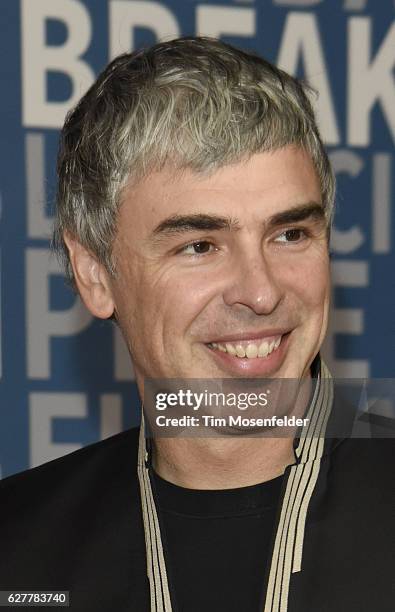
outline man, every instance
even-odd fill
[[[59,158],[59,190],[55,238],[71,278],[88,309],[98,317],[116,319],[132,355],[140,396],[148,379],[218,380],[285,379],[299,380],[306,425],[293,436],[250,435],[248,430],[216,437],[185,436],[144,438],[144,429],[124,433],[1,483],[0,490],[1,589],[68,590],[73,611],[219,611],[311,612],[390,611],[394,608],[392,526],[393,496],[390,485],[391,448],[387,441],[324,439],[337,409],[330,374],[318,355],[327,329],[330,289],[328,242],[334,202],[334,181],[307,95],[300,83],[262,59],[210,38],[183,38],[114,59],[68,117],[63,130]],[[341,418],[348,419],[349,407],[340,405]]]

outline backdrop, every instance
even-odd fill
[[[2,152],[0,168],[0,311],[0,473],[3,477],[84,446],[138,422],[138,402],[132,369],[117,328],[110,323],[94,321],[64,283],[64,278],[48,248],[55,189],[55,162],[58,132],[67,110],[74,105],[107,62],[116,55],[164,38],[197,33],[216,36],[242,47],[254,49],[289,72],[304,78],[320,92],[317,108],[320,126],[338,177],[337,210],[332,242],[333,298],[331,325],[323,353],[334,374],[346,377],[394,377],[395,322],[394,219],[391,201],[394,185],[395,89],[394,76],[395,54],[394,0],[239,0],[229,1],[161,0],[2,0],[0,41],[2,84],[0,101]]]

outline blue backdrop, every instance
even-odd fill
[[[320,126],[338,177],[337,210],[332,242],[333,298],[331,325],[323,353],[334,374],[346,377],[393,377],[395,340],[394,220],[392,197],[394,190],[395,86],[394,77],[395,55],[394,0],[239,0],[229,1],[163,0],[2,0],[0,41],[2,84],[0,101],[2,152],[0,171],[0,477],[64,454],[138,422],[138,401],[131,365],[116,326],[94,320],[64,284],[62,273],[48,249],[55,188],[55,161],[58,133],[67,110],[74,105],[106,63],[117,54],[161,39],[196,33],[217,36],[236,45],[256,50],[288,71],[308,80],[320,93],[317,109]]]

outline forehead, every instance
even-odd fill
[[[178,172],[167,169],[152,173],[137,185],[125,189],[119,216],[119,228],[125,231],[132,221],[134,227],[144,234],[148,232],[169,215],[200,212],[201,213],[234,215],[247,221],[259,216],[260,220],[293,206],[310,201],[321,202],[319,179],[309,155],[302,149],[290,146],[279,150],[256,154],[245,161],[225,166],[208,175],[198,174],[189,170]]]

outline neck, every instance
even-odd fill
[[[167,438],[155,438],[153,449],[153,468],[164,479],[182,487],[196,489],[222,489],[244,487],[268,481],[283,474],[287,466],[296,462],[293,446],[293,437],[245,437],[232,436],[219,438],[213,437],[205,438],[189,437]],[[307,376],[300,387],[291,412],[301,417],[305,412],[311,396],[311,377]]]
[[[163,438],[154,440],[153,465],[156,472],[164,479],[182,487],[196,489],[221,489],[234,488],[252,485],[270,480],[282,474],[287,466],[295,462],[295,457],[293,449],[293,439],[287,438],[242,438],[238,439],[230,438]]]

